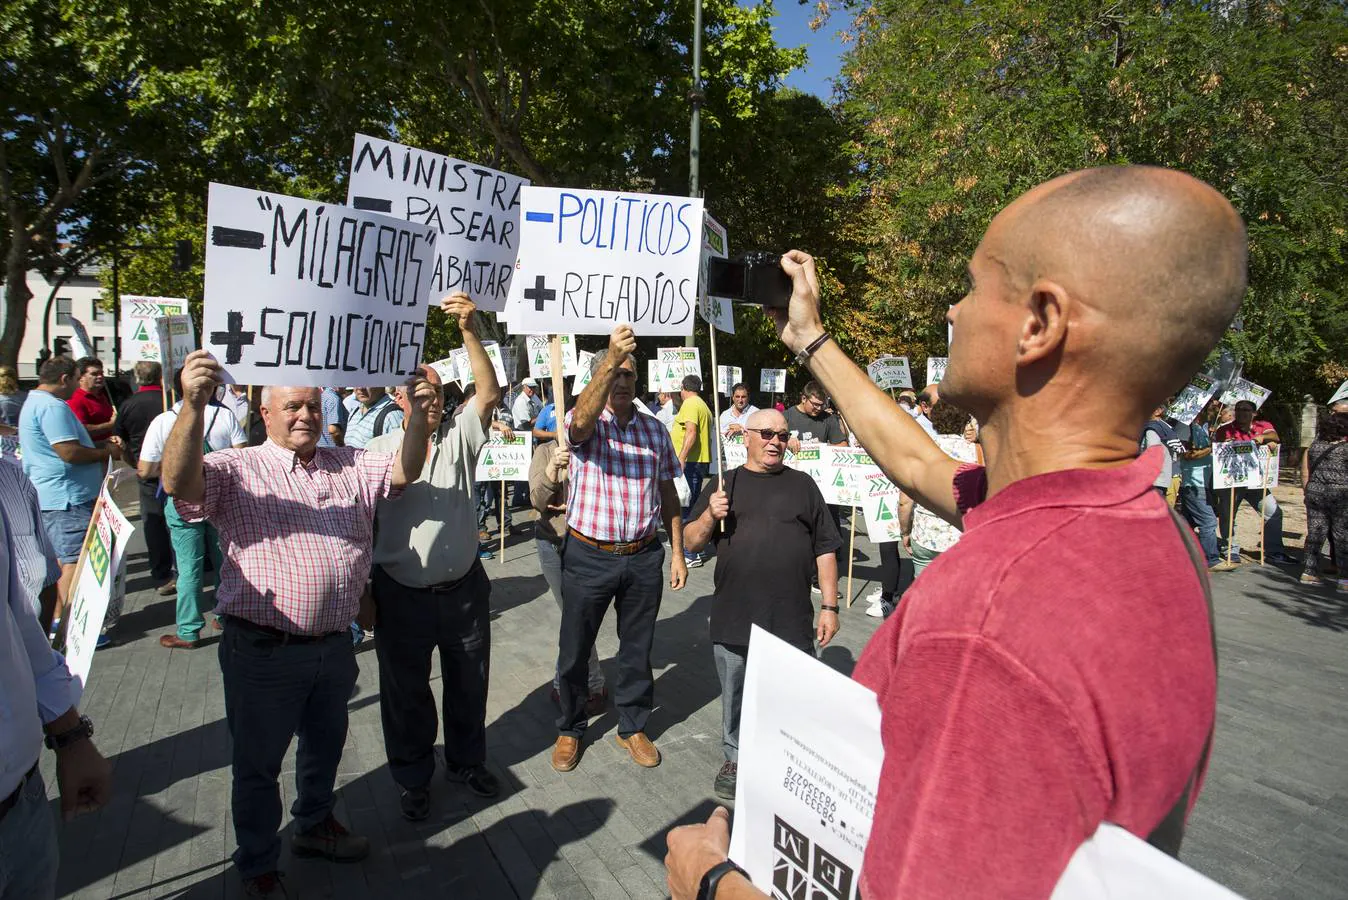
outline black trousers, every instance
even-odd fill
[[[432,651],[440,650],[445,760],[458,767],[483,764],[485,760],[485,725],[490,663],[490,581],[479,562],[473,568],[452,590],[434,591],[406,586],[394,580],[379,565],[373,568],[372,587],[376,610],[375,642],[381,682],[381,714],[386,753],[393,778],[402,788],[425,788],[435,772],[434,745],[439,725],[430,682]]]
[[[611,602],[616,607],[619,650],[617,658],[618,672],[613,695],[619,715],[618,734],[625,737],[646,729],[654,698],[654,683],[650,655],[664,584],[664,547],[657,539],[633,555],[611,554],[568,536],[562,551],[563,606],[558,659],[561,713],[556,723],[561,734],[580,738],[587,723],[585,704],[588,694],[588,664],[597,633]]]
[[[151,575],[156,581],[166,581],[173,575],[174,559],[163,506],[157,495],[160,484],[159,479],[145,480],[138,480],[140,510],[144,530]]]

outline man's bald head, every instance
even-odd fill
[[[1100,381],[1136,398],[1146,410],[1183,386],[1223,335],[1237,311],[1246,286],[1246,240],[1243,224],[1232,206],[1213,188],[1183,173],[1152,167],[1116,166],[1075,172],[1038,186],[1015,201],[995,218],[970,264],[975,287],[951,316],[956,324],[950,364],[941,390],[953,400],[985,416],[1002,401],[1035,393],[1056,378],[1070,378],[1083,385]],[[1025,352],[1038,341],[1054,342],[1046,353]],[[991,296],[963,307],[986,283]],[[1022,310],[1000,311],[988,308],[998,299]],[[1061,314],[1061,322],[1050,322],[1055,311]]]
[[[752,430],[771,428],[775,430],[786,430],[786,420],[782,413],[774,409],[759,409],[748,417],[745,427]]]
[[[780,435],[788,431],[785,416],[775,409],[761,409],[750,415],[745,424],[746,461],[745,466],[752,471],[762,472],[779,470],[784,465],[786,442],[774,436],[766,441],[759,432],[768,428]]]

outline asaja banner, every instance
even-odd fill
[[[743,381],[742,368],[734,366],[718,366],[717,373],[717,387],[720,394],[730,397],[734,385]]]
[[[475,382],[468,349],[460,346],[451,350],[449,358],[454,368],[454,380],[458,380],[463,388]],[[504,389],[511,383],[504,364],[504,359],[499,344],[494,341],[482,341],[483,348],[492,364],[499,385]]]
[[[696,347],[675,347],[673,348],[659,348],[658,353],[658,359],[670,367],[666,375],[673,378],[676,383],[666,389],[676,391],[681,389],[682,379],[686,376],[696,376],[705,383],[702,373],[700,358],[700,349]]]
[[[550,335],[527,335],[526,340],[529,376],[538,380],[546,379],[551,377]],[[562,377],[572,377],[577,374],[577,353],[574,335],[567,334],[558,335],[562,359]]]
[[[161,362],[154,320],[163,316],[188,315],[188,303],[186,299],[122,294],[121,301],[120,339],[122,344],[121,358],[125,364],[130,365],[140,361]]]
[[[155,320],[156,335],[161,355],[159,361],[166,379],[171,380],[175,371],[182,367],[186,356],[196,349],[195,329],[190,316],[183,315],[161,317]]]
[[[220,184],[209,185],[203,344],[224,367],[226,380],[243,384],[362,387],[394,384],[413,374],[421,359],[430,279],[435,261],[437,230],[385,215]]]
[[[877,359],[868,366],[868,374],[872,381],[883,390],[898,389],[911,389],[913,386],[907,357],[895,356],[885,356]]]
[[[760,371],[760,391],[764,392],[785,394],[786,389],[786,369],[765,369]]]
[[[697,302],[703,214],[702,201],[696,198],[528,186],[522,189],[521,245],[504,317],[514,332],[533,333],[609,334],[617,324],[629,323],[638,336],[686,336],[692,333]]]
[[[573,379],[572,390],[572,397],[578,397],[592,379],[594,360],[595,354],[588,351],[580,350],[577,356],[576,374]]]
[[[527,481],[532,454],[532,436],[521,430],[508,439],[498,432],[492,432],[490,440],[484,445],[479,453],[475,470],[475,480],[480,481]]]
[[[819,448],[821,453],[821,462],[818,485],[827,503],[844,506],[860,506],[867,492],[868,477],[881,472],[864,450],[845,446],[824,445]]]
[[[1258,489],[1263,482],[1264,472],[1262,464],[1263,457],[1258,446],[1252,441],[1230,441],[1212,443],[1213,475],[1213,489],[1250,488]]]
[[[520,194],[528,180],[473,163],[366,135],[355,135],[347,202],[351,208],[390,215],[436,230],[439,235],[427,280],[427,302],[433,304],[451,291],[464,290],[482,311],[503,311],[518,250]]]
[[[926,364],[926,370],[927,374],[926,381],[926,385],[938,384],[943,380],[945,372],[949,362],[948,357],[928,357]]]
[[[1225,405],[1232,405],[1243,400],[1247,400],[1253,403],[1258,410],[1271,394],[1271,391],[1243,378],[1236,378],[1231,385],[1221,396],[1221,402]]]
[[[729,298],[711,296],[708,290],[708,271],[709,261],[713,258],[725,258],[728,254],[728,236],[725,228],[709,214],[704,214],[702,249],[699,272],[700,283],[699,294],[699,311],[703,319],[720,331],[731,334],[735,333],[733,307]]]
[[[874,543],[898,542],[902,539],[899,517],[900,489],[882,473],[877,471],[867,475],[863,485],[863,495],[861,503],[867,534]]]

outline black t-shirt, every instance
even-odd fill
[[[716,526],[711,537],[718,549],[714,579],[715,591],[711,614],[711,639],[717,643],[748,645],[751,623],[798,647],[812,649],[814,636],[811,582],[816,557],[836,551],[842,541],[817,486],[809,476],[788,467],[774,473],[757,473],[740,466],[726,477],[731,512],[725,521],[724,533]],[[704,491],[692,516],[697,517],[705,511],[711,494],[719,488],[719,479],[714,479],[710,490]]]
[[[796,434],[799,439],[806,441],[817,441],[827,444],[840,444],[846,441],[839,419],[834,415],[823,413],[817,417],[810,416],[803,412],[796,405],[787,409],[784,414],[788,429]]]
[[[140,391],[121,403],[117,413],[117,421],[113,431],[125,442],[128,453],[127,462],[134,466],[138,460],[145,435],[153,419],[164,412],[164,394],[158,390]]]

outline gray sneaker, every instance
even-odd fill
[[[737,778],[737,763],[727,761],[723,765],[714,781],[714,793],[721,799],[733,802],[735,798],[735,794]]]

